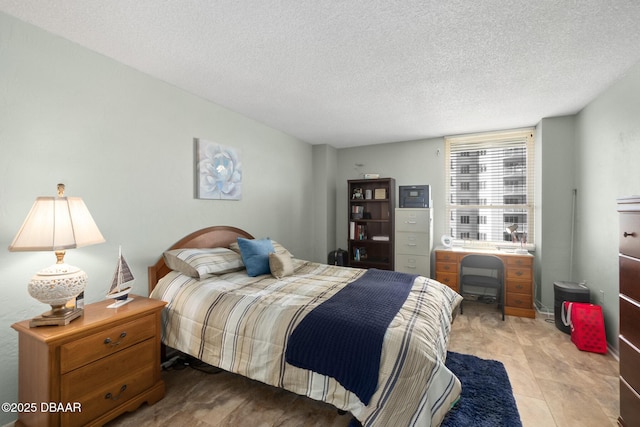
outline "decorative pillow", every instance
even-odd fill
[[[187,248],[185,249],[176,249],[164,252],[163,256],[168,267],[173,270],[198,279],[207,274],[222,274],[242,269],[244,266],[241,256],[227,248],[209,248],[203,249]]]
[[[270,273],[269,260],[268,254],[275,251],[270,239],[247,239],[238,237],[237,240],[243,262],[247,270],[247,274],[251,277]]]
[[[294,256],[282,245],[276,241],[275,240],[271,240],[272,245],[275,253],[280,254],[286,254],[293,258]],[[235,252],[239,253],[241,252],[239,246],[237,242],[234,242],[229,245],[229,248]]]
[[[293,274],[294,270],[292,260],[290,256],[286,254],[269,253],[269,264],[271,273],[274,277],[279,279]]]

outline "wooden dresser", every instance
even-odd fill
[[[529,254],[522,254],[508,253],[496,250],[463,250],[457,249],[436,249],[435,254],[435,279],[458,292],[459,288],[458,282],[459,266],[460,259],[468,254],[485,254],[497,256],[503,260],[505,268],[505,314],[522,317],[535,318],[535,309],[533,303],[533,256]]]
[[[620,403],[620,415],[618,422],[623,427],[640,426],[640,196],[618,199],[618,211],[620,215],[619,248],[619,309],[620,313],[619,336]]]
[[[151,405],[164,397],[165,387],[161,377],[160,344],[161,311],[166,302],[134,296],[134,301],[116,309],[105,308],[114,301],[107,300],[85,306],[83,317],[75,320],[65,326],[48,326],[29,328],[29,319],[12,325],[19,335],[19,402],[32,404],[28,411],[21,411],[16,426],[96,426],[101,425],[127,411],[132,411],[145,401]],[[57,404],[56,410],[46,407],[47,402]]]

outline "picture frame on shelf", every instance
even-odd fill
[[[384,188],[376,188],[374,192],[374,199],[377,200],[383,200],[387,198],[386,189]]]

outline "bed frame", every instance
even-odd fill
[[[186,236],[178,241],[167,250],[183,248],[203,248],[226,247],[237,240],[237,236],[249,239],[255,238],[247,232],[238,228],[230,226],[211,226],[194,232]],[[154,289],[160,279],[171,271],[166,265],[162,256],[154,265],[148,267],[148,276],[149,294]]]

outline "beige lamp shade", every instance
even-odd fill
[[[57,251],[85,246],[104,242],[105,240],[94,221],[84,202],[80,197],[38,197],[19,231],[9,247],[9,251]]]
[[[56,264],[41,270],[32,278],[28,285],[28,293],[40,302],[51,305],[52,310],[31,320],[30,326],[57,325],[65,325],[82,314],[82,309],[65,307],[67,302],[84,291],[87,281],[87,274],[79,268],[64,263],[65,250],[104,242],[104,239],[82,199],[78,197],[64,197],[64,184],[58,184],[58,197],[38,197],[13,241],[9,247],[9,251],[55,251],[57,260]]]

